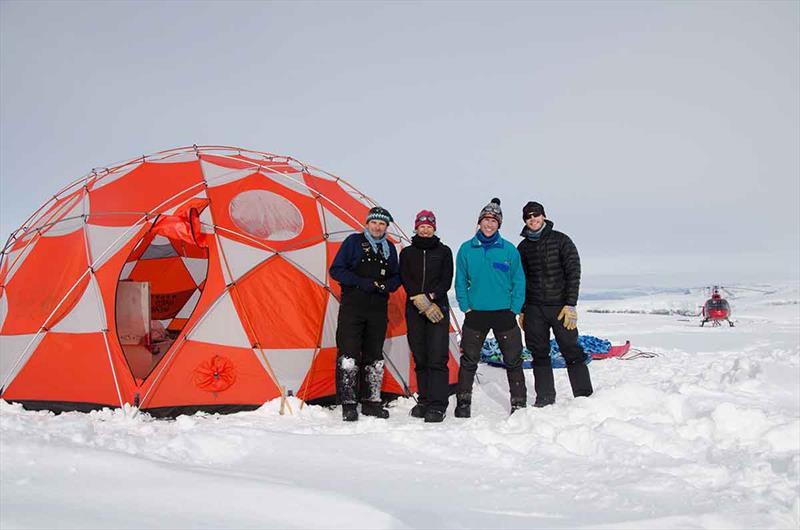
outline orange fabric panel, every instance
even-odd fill
[[[252,175],[221,186],[209,188],[207,192],[211,201],[212,214],[216,224],[225,229],[221,234],[248,245],[255,246],[252,241],[246,238],[252,238],[262,242],[270,248],[276,251],[290,250],[306,247],[323,241],[322,229],[316,202],[313,198],[290,189],[257,173]],[[284,198],[298,209],[303,220],[303,227],[299,234],[288,240],[280,241],[261,239],[251,234],[245,234],[239,226],[232,220],[230,210],[231,201],[241,193],[254,190],[262,190],[271,192]],[[233,234],[242,234],[248,237],[237,237]]]
[[[146,281],[150,283],[150,293],[174,293],[188,290],[193,291],[196,287],[195,283],[180,257],[169,257],[153,259],[139,260],[131,272],[129,279],[136,281]]]
[[[458,378],[459,366],[451,350],[448,353],[448,362],[449,380],[449,384],[455,384],[458,382]]]
[[[167,325],[167,330],[174,331],[179,331],[183,329],[187,323],[188,319],[182,318],[176,318],[171,320],[168,326]]]
[[[304,177],[307,184],[321,195],[318,199],[322,205],[344,222],[355,229],[363,229],[364,224],[369,210],[367,206],[357,200],[346,191],[336,182],[332,180],[325,179],[304,173]],[[344,214],[342,209],[349,213],[355,220]]]
[[[326,242],[327,257],[326,270],[329,271],[337,253],[341,247],[342,243],[338,242]],[[337,281],[333,280],[328,272],[326,281],[332,293],[336,298],[337,300],[341,301],[341,286]]]
[[[400,288],[390,295],[388,307],[388,317],[387,338],[401,336],[407,334],[407,327],[405,317],[406,294],[404,288]]]
[[[189,341],[182,344],[151,394],[141,406],[145,408],[185,405],[259,404],[280,396],[280,391],[264,369],[253,350]],[[214,385],[212,380],[208,378],[208,370],[216,356],[224,359],[224,373],[220,372],[220,380],[224,377],[228,382],[233,381],[226,389],[220,390],[223,385]],[[152,374],[158,373],[160,369],[158,365]]]
[[[6,287],[9,304],[8,313],[2,329],[3,334],[24,334],[37,332],[42,326],[51,327],[70,311],[82,294],[88,283],[88,273],[84,276],[77,287],[72,291],[49,321],[45,322],[48,317],[75,284],[88,269],[83,229],[63,236],[39,239],[21,267],[17,271]]]
[[[103,215],[108,213],[137,212],[160,213],[186,201],[203,189],[203,177],[199,161],[167,163],[144,163],[126,175],[100,188],[91,190],[89,194],[90,199],[91,223],[106,226],[125,226],[133,224],[141,218],[141,214]],[[176,195],[178,196],[159,207],[166,200]]]
[[[387,366],[384,371],[384,378],[383,382],[382,391],[392,393],[403,395],[405,392],[403,388],[397,381],[390,371]]]
[[[233,299],[241,316],[247,316],[255,332],[255,338],[262,348],[269,349],[314,348],[319,344],[324,316],[327,292],[322,287],[284,259],[277,256],[265,262],[240,281],[232,291]],[[251,331],[246,324],[245,330]]]
[[[271,161],[258,157],[249,157],[242,154],[222,156],[207,154],[201,154],[200,158],[205,161],[223,167],[234,169],[242,169],[253,168],[253,166],[259,166],[267,168],[271,171],[275,171],[283,173],[293,173],[299,171],[290,166],[284,161]]]
[[[106,404],[119,407],[119,401],[102,333],[72,334],[49,332],[44,338],[29,360],[4,393],[5,399],[82,402]]]
[[[298,397],[305,401],[336,395],[335,378],[335,368],[337,348],[323,348],[318,351],[314,361],[297,393]]]

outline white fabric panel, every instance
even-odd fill
[[[310,367],[315,351],[314,349],[279,349],[277,350],[263,350],[278,384],[285,387],[287,391],[291,391],[296,394],[306,375]],[[263,360],[259,350],[254,350],[254,353],[264,366]]]
[[[7,255],[9,270],[5,280],[6,284],[10,282],[10,281],[33,249],[36,244],[35,242],[26,244],[25,246],[15,251],[8,252]]]
[[[271,171],[267,168],[262,168],[260,173],[281,185],[306,196],[313,196],[309,188],[305,183],[302,173],[290,173],[286,174],[275,171]]]
[[[322,216],[324,216],[324,228],[329,235],[328,241],[342,241],[352,234],[358,231],[343,221],[325,207],[320,206]]]
[[[66,203],[53,215],[49,217],[48,222],[53,222],[54,224],[42,230],[42,237],[55,237],[64,235],[75,232],[81,228],[86,220],[82,216],[89,214],[89,207],[88,194],[84,192]]]
[[[27,362],[46,334],[42,333],[40,334],[18,335],[0,335],[0,386],[7,387]],[[34,342],[28,347],[32,340]]]
[[[281,256],[298,266],[308,275],[323,285],[326,285],[327,271],[326,253],[327,249],[326,243],[321,243],[297,250],[282,252]]]
[[[105,319],[101,312],[101,305],[99,297],[99,292],[94,275],[90,275],[89,281],[81,297],[77,303],[68,314],[57,323],[52,329],[53,331],[67,333],[86,333],[99,332],[105,328]]]
[[[138,227],[111,227],[96,225],[90,223],[86,225],[87,237],[89,244],[90,255],[93,262],[92,267],[96,270],[115,254],[119,249],[130,241],[138,232]]]
[[[387,361],[384,366],[389,369],[391,373],[400,384],[409,383],[410,362],[411,354],[406,335],[386,339],[383,347],[384,357],[390,359],[391,363]],[[399,375],[395,368],[401,372]]]
[[[336,347],[336,332],[338,321],[338,316],[340,304],[333,295],[329,295],[323,325],[322,341],[321,348]]]
[[[181,152],[171,153],[149,156],[146,161],[152,163],[176,163],[197,161],[199,156],[193,151],[188,152]]]
[[[193,258],[181,257],[182,261],[192,277],[196,285],[200,285],[206,278],[208,266],[208,260],[204,258]]]
[[[171,243],[168,237],[157,235],[155,236],[154,236],[150,243],[152,245],[170,245]]]
[[[122,271],[120,275],[120,280],[125,280],[129,278],[130,274],[137,263],[138,262],[134,261],[132,262],[128,262],[123,266]]]
[[[230,293],[226,291],[204,317],[201,323],[192,330],[187,337],[191,340],[236,347],[251,348],[251,344],[246,334],[231,298]]]
[[[201,295],[201,291],[199,289],[194,291],[194,292],[190,298],[177,314],[175,318],[189,318],[197,304]]]
[[[211,208],[207,206],[200,214],[199,219],[201,223],[201,232],[206,234],[210,234],[214,233],[214,224],[211,213]]]
[[[460,360],[461,356],[460,347],[458,342],[457,333],[452,331],[449,335],[449,346],[450,352],[460,366]]]
[[[255,173],[258,171],[258,166],[254,165],[251,167],[243,169],[233,169],[210,163],[201,159],[201,168],[207,184],[209,187],[213,187],[222,185],[242,179]]]
[[[274,255],[274,253],[267,250],[240,243],[224,237],[220,235],[219,240],[227,263],[234,277],[231,279],[227,279],[227,270],[225,266],[225,262],[220,255],[220,260],[227,282],[236,281],[253,268],[262,262]]]
[[[141,162],[137,162],[123,167],[109,174],[100,177],[91,187],[91,191],[101,188],[118,180],[141,166]]]

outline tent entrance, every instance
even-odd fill
[[[127,362],[134,378],[145,380],[177,340],[195,308],[205,286],[208,264],[208,249],[180,239],[173,239],[151,232],[142,238],[131,253],[122,271],[117,288],[115,312],[118,338]]]

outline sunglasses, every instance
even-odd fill
[[[416,221],[419,223],[429,222],[430,223],[435,223],[436,219],[432,216],[422,215],[424,216],[417,217]]]
[[[530,219],[536,217],[543,216],[544,214],[543,212],[539,212],[535,211],[529,213],[525,216],[525,220]]]

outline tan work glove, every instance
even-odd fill
[[[416,308],[428,318],[431,322],[436,323],[442,320],[444,316],[440,308],[434,303],[430,299],[426,294],[423,293],[410,297]]]
[[[563,320],[563,326],[568,330],[572,330],[576,329],[577,325],[577,312],[575,306],[569,306],[565,305],[562,309],[557,318],[559,320]]]
[[[431,303],[431,305],[424,313],[427,318],[433,323],[437,323],[444,319],[444,315],[442,311],[439,306],[435,303]]]
[[[520,329],[524,330],[524,322],[525,316],[524,318],[524,313],[520,313],[518,316],[518,324],[520,328]]]

